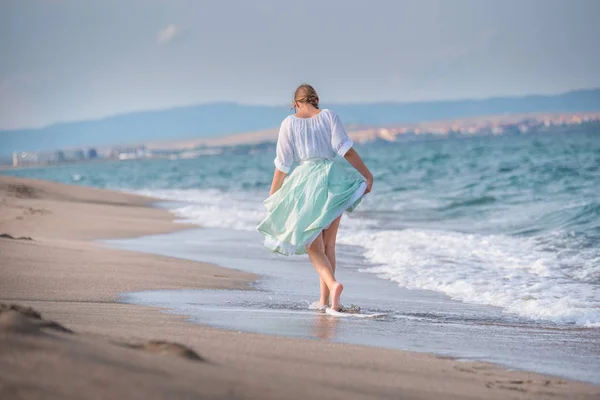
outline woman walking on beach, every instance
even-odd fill
[[[307,253],[320,278],[320,306],[340,310],[340,296],[344,286],[335,279],[336,260],[335,255],[336,238],[342,212],[353,211],[365,195],[371,191],[373,176],[353,147],[353,143],[345,130],[339,117],[332,111],[319,108],[319,97],[312,86],[304,84],[296,89],[293,102],[296,113],[287,117],[281,124],[276,150],[275,169],[269,197],[264,202],[268,212],[267,217],[259,224],[258,229],[265,237],[265,246],[274,252],[286,255]],[[345,158],[365,179],[358,179],[347,175],[342,167],[334,159],[336,155]],[[299,162],[299,166],[288,176],[293,161]]]

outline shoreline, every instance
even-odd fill
[[[256,279],[254,275],[209,264],[97,246],[94,240],[128,238],[178,231],[195,226],[172,222],[175,218],[166,210],[151,208],[154,199],[95,189],[1,176],[0,180],[1,208],[0,234],[30,237],[34,240],[0,239],[1,266],[0,302],[32,306],[46,317],[75,331],[75,339],[58,333],[44,333],[64,339],[61,343],[44,342],[47,338],[31,338],[0,331],[0,340],[10,342],[16,358],[0,356],[0,365],[11,368],[10,387],[35,387],[41,392],[50,389],[67,397],[75,383],[64,377],[73,368],[65,349],[81,346],[94,355],[93,349],[113,360],[129,360],[129,368],[105,368],[90,356],[81,361],[77,384],[90,383],[91,375],[100,371],[108,381],[121,381],[136,373],[134,381],[146,384],[148,398],[181,397],[185,395],[231,394],[235,398],[312,398],[318,396],[333,398],[431,398],[516,397],[592,398],[600,394],[599,386],[523,371],[509,371],[497,365],[481,362],[465,362],[432,354],[229,331],[186,322],[187,317],[165,313],[159,309],[119,303],[119,294],[138,290],[199,288],[228,289],[246,288]],[[180,343],[194,350],[210,362],[193,364],[176,356],[161,356],[115,346],[109,342],[146,340],[163,339]],[[94,387],[95,394],[114,397],[131,395],[140,387],[125,382],[111,387]],[[56,360],[50,366],[25,347],[32,340],[45,344]],[[39,377],[28,376],[34,362],[41,363]],[[165,364],[169,366],[170,380],[163,376]],[[58,370],[64,373],[60,380],[55,377]],[[133,372],[142,367],[149,373]]]
[[[395,350],[405,350],[451,357],[461,360],[477,360],[502,366],[507,369],[535,372],[600,385],[598,375],[594,373],[600,365],[596,360],[598,331],[594,328],[579,328],[559,327],[534,321],[519,321],[496,307],[470,304],[454,300],[438,292],[400,288],[394,282],[364,273],[362,262],[348,255],[356,252],[346,248],[340,249],[341,275],[349,290],[344,299],[344,304],[359,304],[366,313],[385,313],[386,317],[379,320],[331,319],[309,310],[315,288],[314,273],[307,259],[274,257],[263,249],[259,233],[207,227],[160,235],[153,235],[140,238],[108,241],[111,247],[205,262],[261,275],[251,291],[195,290],[163,290],[126,293],[123,302],[137,305],[163,307],[170,313],[189,316],[191,322],[229,330],[305,339],[326,339],[333,342]],[[234,247],[236,243],[245,243],[238,253],[230,254],[226,249]]]

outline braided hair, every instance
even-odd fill
[[[301,84],[296,90],[294,94],[294,102],[302,103],[307,103],[313,106],[318,109],[319,107],[319,98],[317,93],[315,89],[311,85],[307,84]]]

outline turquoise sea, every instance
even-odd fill
[[[340,244],[356,246],[366,261],[363,271],[406,288],[425,289],[443,293],[460,302],[497,306],[509,315],[561,325],[600,327],[600,132],[528,136],[481,137],[406,143],[377,142],[356,147],[376,176],[374,189],[355,213],[344,219],[340,234]],[[176,202],[169,206],[180,219],[195,222],[205,227],[252,231],[264,215],[262,201],[267,195],[273,170],[273,154],[264,152],[252,154],[217,155],[185,160],[152,160],[80,164],[8,171],[12,175],[146,194]]]

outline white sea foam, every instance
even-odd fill
[[[163,190],[137,191],[137,193],[180,203],[182,204],[169,210],[183,222],[194,223],[206,227],[215,227],[249,231],[254,230],[265,214],[261,199],[258,194],[223,192],[215,189],[205,190],[198,190],[194,189],[186,190],[169,189]]]
[[[308,309],[310,310],[325,311],[327,307],[327,306],[322,304],[317,301],[312,302],[314,303],[309,304]]]
[[[557,251],[549,251],[547,244],[540,240],[503,236],[484,236],[451,232],[406,229],[402,231],[363,231],[341,236],[338,242],[365,247],[365,258],[377,265],[366,270],[382,278],[391,280],[404,287],[433,290],[444,293],[455,299],[471,303],[491,305],[501,307],[508,312],[535,319],[586,326],[600,326],[600,289],[596,280],[598,258],[575,255],[563,258]]]
[[[572,243],[564,244],[561,236],[529,239],[499,235],[477,235],[454,232],[417,229],[386,231],[376,230],[377,222],[351,215],[345,217],[340,232],[339,243],[365,247],[365,257],[377,266],[364,270],[396,282],[401,286],[438,291],[465,302],[502,307],[508,312],[531,318],[585,326],[600,326],[600,254],[559,250],[573,248]],[[227,228],[252,232],[266,215],[262,202],[265,196],[263,192],[225,192],[218,190],[169,190],[138,191],[138,193],[176,202],[177,206],[170,210],[183,222],[190,222],[206,227]]]

